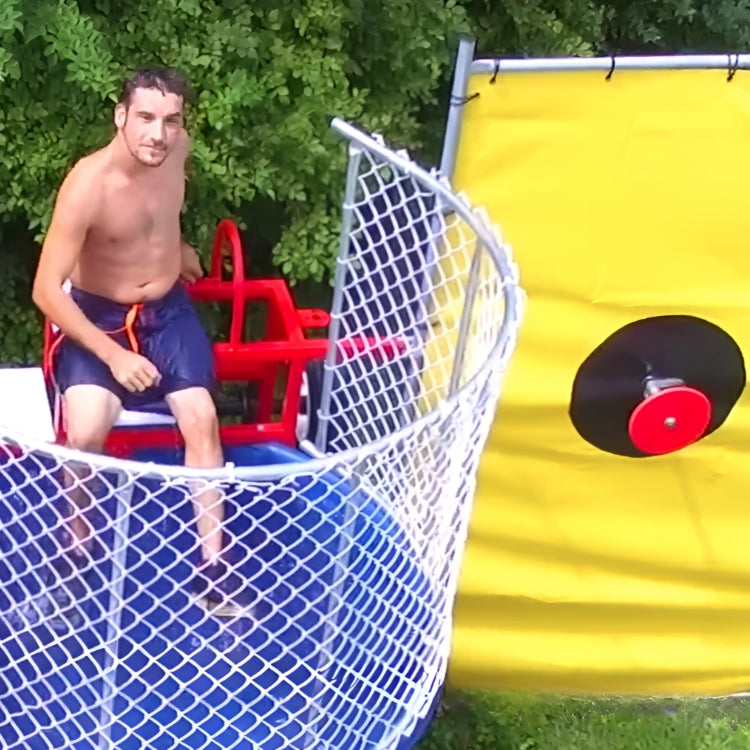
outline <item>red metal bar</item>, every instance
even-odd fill
[[[196,302],[231,302],[231,317],[228,343],[213,344],[218,381],[259,382],[258,424],[226,425],[220,428],[222,441],[231,444],[275,440],[294,446],[302,377],[308,362],[324,358],[328,347],[327,339],[306,339],[305,328],[324,328],[330,321],[329,313],[319,309],[296,309],[287,283],[282,279],[246,279],[241,235],[237,227],[230,219],[223,219],[217,226],[213,241],[209,274],[186,288]],[[126,456],[134,449],[150,446],[173,446],[183,444],[177,427],[116,427],[108,437],[105,448],[114,455]],[[266,333],[262,341],[243,341],[246,305],[249,301],[266,303],[267,307]],[[48,321],[44,322],[43,369],[48,383],[52,386],[52,352],[56,335]],[[277,377],[282,368],[287,368],[287,379],[280,421],[273,421],[273,406]],[[340,349],[347,355],[370,350],[366,344],[354,342]],[[224,261],[227,256],[231,259],[232,268],[231,279],[224,279]],[[59,419],[56,425],[58,439],[64,440],[63,420]],[[60,399],[58,393],[53,408],[58,410]]]

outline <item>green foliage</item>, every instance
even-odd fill
[[[171,65],[185,70],[199,94],[187,122],[194,143],[183,226],[186,237],[206,255],[216,222],[228,215],[243,225],[251,252],[266,251],[291,281],[328,279],[336,254],[346,153],[328,125],[332,115],[383,131],[413,148],[421,147],[424,127],[418,116],[421,108],[432,101],[450,69],[450,37],[465,28],[464,10],[455,1],[403,0],[375,4],[357,0],[224,1],[186,0],[4,0],[0,4],[0,208],[0,227],[20,218],[39,243],[49,225],[57,189],[66,172],[80,156],[106,144],[113,134],[112,111],[123,79],[131,68],[146,65]],[[277,227],[262,226],[266,215],[274,216]]]
[[[239,0],[216,3],[197,0],[6,0],[0,7],[0,162],[0,181],[11,188],[0,199],[0,220],[22,215],[41,236],[49,223],[55,190],[68,166],[81,155],[105,144],[112,134],[111,109],[129,67],[146,64],[171,64],[188,72],[199,94],[188,123],[193,141],[193,164],[185,216],[185,233],[204,249],[218,219],[227,215],[243,217],[255,199],[269,199],[281,205],[287,223],[276,251],[291,279],[324,276],[331,267],[336,244],[334,221],[322,221],[322,214],[337,215],[345,154],[328,127],[330,114],[360,121],[373,128],[388,129],[411,146],[419,145],[418,109],[432,99],[449,62],[449,35],[463,24],[463,12],[453,1],[438,5],[425,0],[401,0],[375,6],[355,0],[297,0],[281,5],[271,0],[249,3]],[[300,260],[293,230],[308,225],[308,253]],[[306,267],[313,258],[319,271]]]
[[[471,20],[472,32],[476,37],[478,54],[488,56],[585,56],[593,54],[603,41],[604,3],[597,3],[586,0],[507,0],[499,4],[491,0],[465,0],[464,4]]]
[[[409,146],[420,148],[425,127],[418,117],[422,107],[431,103],[450,70],[451,36],[465,28],[465,12],[455,1],[395,0],[375,4],[357,0],[294,0],[280,5],[276,0],[221,0],[1,0],[0,5],[0,205],[0,227],[21,219],[39,243],[50,222],[57,187],[77,158],[106,144],[115,132],[110,121],[122,81],[132,67],[170,64],[186,71],[199,94],[187,122],[194,143],[183,226],[186,237],[206,255],[217,220],[229,215],[243,225],[251,252],[267,252],[291,281],[328,279],[335,259],[346,153],[328,125],[332,114],[385,132]],[[266,226],[269,215],[277,226]]]
[[[525,694],[466,692],[449,693],[442,710],[417,750],[604,750],[745,750],[750,744],[750,702],[743,698],[711,699],[673,699],[568,697]]]
[[[463,4],[470,19],[471,31],[477,38],[477,50],[481,56],[583,56],[595,54],[640,54],[706,52],[725,53],[746,50],[750,36],[750,3],[733,0],[664,0],[658,2],[640,2],[636,0],[505,0],[499,3],[488,0],[464,0]]]
[[[0,276],[0,350],[3,364],[23,365],[28,364],[37,364],[41,358],[42,342],[42,332],[39,313],[29,304],[31,292],[31,278],[36,258],[31,244],[12,244],[14,236],[18,236],[17,227],[7,227],[11,231],[6,234],[0,225],[0,247],[3,247],[3,272]]]
[[[607,52],[623,54],[675,52],[688,53],[716,53],[745,52],[750,38],[750,4],[734,0],[664,0],[658,3],[639,3],[621,0],[602,4]]]

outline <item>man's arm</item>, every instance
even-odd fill
[[[194,282],[198,279],[203,277],[204,273],[200,263],[200,259],[194,248],[181,239],[180,248],[181,261],[180,270],[180,277],[189,284]],[[179,159],[184,173],[185,171],[185,165],[189,157],[190,147],[190,137],[183,126],[175,151],[175,158]],[[186,174],[184,179],[188,180]]]
[[[77,165],[65,179],[59,191],[50,227],[43,245],[32,292],[32,299],[42,312],[61,329],[63,333],[107,363],[120,346],[88,320],[81,310],[62,288],[75,268],[90,225],[95,199],[89,188],[91,175],[86,174],[89,170]]]
[[[199,256],[195,250],[183,240],[181,240],[181,258],[180,277],[189,284],[194,282],[198,279],[203,277],[204,273],[201,265]]]
[[[62,287],[74,270],[91,224],[96,202],[93,186],[96,182],[88,167],[77,165],[66,178],[59,191],[51,224],[43,245],[32,292],[32,299],[42,312],[59,327],[63,333],[81,346],[89,350],[109,366],[115,379],[130,391],[143,391],[159,379],[159,372],[149,360],[121,346],[92,323]]]

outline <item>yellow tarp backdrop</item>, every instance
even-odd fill
[[[648,316],[693,315],[715,323],[735,339],[746,359],[750,353],[750,72],[738,71],[730,83],[722,70],[616,71],[608,82],[600,71],[509,73],[471,76],[467,94],[480,93],[465,105],[454,185],[487,210],[514,252],[529,299],[518,346],[506,380],[495,426],[482,460],[477,497],[459,591],[450,678],[456,685],[640,693],[722,694],[750,688],[750,394],[745,390],[723,426],[696,444],[666,457],[626,458],[601,451],[580,437],[567,414],[577,368],[600,343],[622,326]]]

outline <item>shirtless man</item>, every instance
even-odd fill
[[[191,282],[203,275],[197,253],[181,239],[180,214],[184,199],[185,166],[190,140],[184,128],[183,111],[188,85],[175,70],[153,69],[139,71],[125,82],[113,116],[117,134],[107,146],[81,159],[68,174],[59,191],[53,217],[42,251],[33,289],[33,301],[65,336],[55,357],[55,375],[64,399],[68,446],[81,450],[99,453],[122,408],[165,398],[185,441],[185,465],[213,469],[224,465],[216,411],[210,392],[213,385],[212,349],[181,281]],[[222,559],[224,510],[220,494],[216,490],[201,492],[194,500],[203,559],[193,588],[213,611],[232,609],[227,587],[237,575],[229,573]],[[78,544],[74,554],[81,556],[91,531],[79,507],[74,514],[71,527]],[[72,284],[71,295],[62,288],[68,278]]]

